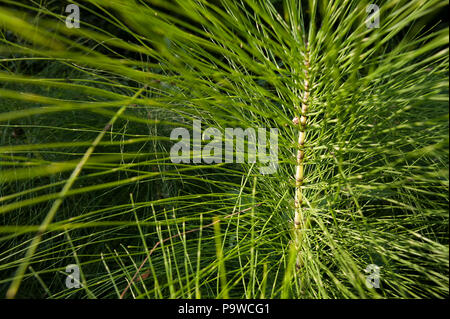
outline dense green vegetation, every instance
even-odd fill
[[[11,298],[445,298],[449,296],[448,121],[448,25],[439,18],[449,5],[447,0],[393,0],[378,2],[347,0],[215,0],[109,0],[69,1],[80,7],[80,28],[66,28],[65,2],[48,0],[12,1],[0,0],[0,295]],[[224,128],[278,128],[278,168],[274,174],[260,174],[261,163],[172,163],[170,132],[179,126],[192,130],[193,119],[224,132]],[[69,289],[65,285],[68,264],[79,265],[82,287]],[[380,267],[380,288],[367,288],[365,268],[372,263]],[[379,28],[367,28],[368,4],[377,3],[381,10]],[[303,104],[307,110],[305,125],[291,120],[301,118]],[[299,165],[303,171],[301,183],[294,178]],[[305,133],[304,145],[298,145],[300,131]],[[301,226],[293,227],[296,210]],[[297,160],[299,148],[305,158]],[[294,199],[301,192],[301,202]]]

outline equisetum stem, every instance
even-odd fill
[[[302,188],[304,177],[304,146],[305,142],[307,118],[306,115],[308,110],[309,88],[310,88],[309,81],[309,69],[310,65],[309,56],[309,50],[307,46],[305,58],[305,75],[304,92],[300,111],[300,121],[297,117],[293,120],[295,124],[299,125],[298,145],[296,169],[295,180],[295,197],[294,201],[295,209],[294,226],[296,235],[296,244],[299,249],[301,236],[300,231],[304,227],[303,204],[303,197]],[[297,266],[299,266],[299,260],[297,260]]]

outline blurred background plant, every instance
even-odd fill
[[[382,1],[207,0],[14,1],[0,1],[0,294],[13,298],[120,298],[189,298],[448,298],[448,214],[448,23],[443,17],[449,1],[397,0]],[[279,128],[279,165],[276,174],[260,175],[259,164],[173,164],[169,158],[171,129],[191,126],[195,118],[222,131],[227,127]],[[309,90],[303,186],[305,224],[299,245],[292,245],[298,126],[292,123],[304,95],[306,42],[309,50]],[[83,287],[69,290],[65,285],[67,264],[79,265]],[[67,28],[65,6],[76,3],[81,11],[80,28]],[[380,267],[380,288],[367,288],[365,268],[372,263]],[[366,28],[368,4],[377,3],[381,11],[379,28]]]

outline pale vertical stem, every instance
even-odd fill
[[[306,55],[305,64],[306,68],[305,73],[305,77],[304,92],[302,104],[300,112],[300,120],[298,124],[300,128],[298,139],[297,163],[296,167],[295,184],[295,209],[294,226],[296,230],[302,229],[303,223],[303,197],[302,188],[304,177],[304,148],[306,132],[306,122],[307,120],[306,115],[308,110],[309,88],[309,52],[307,51]]]
[[[305,133],[306,123],[306,113],[308,109],[308,105],[306,103],[302,103],[302,114],[300,118],[300,131],[298,135],[298,148],[297,155],[297,169],[295,175],[295,212],[294,225],[296,229],[300,229],[303,219],[302,215],[303,195],[302,191],[303,179],[304,175],[303,162],[305,155],[304,144],[305,146],[305,139],[306,131]],[[309,97],[309,93],[310,92],[306,91],[304,97],[305,101]],[[305,89],[308,90],[308,81],[306,81]]]

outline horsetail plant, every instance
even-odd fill
[[[0,0],[0,295],[11,298],[383,298],[445,298],[449,296],[448,131],[448,26],[443,14],[449,1],[425,0],[304,0],[81,0],[63,4],[59,1],[22,1]],[[268,142],[251,134],[269,129],[277,133],[277,160],[270,174],[263,174],[260,148]],[[212,147],[226,142],[227,128],[243,132],[239,151]],[[66,286],[67,266],[80,270],[79,286]],[[172,161],[172,146],[184,146],[181,159]],[[368,23],[372,8],[380,8],[376,23]],[[192,123],[203,123],[209,129],[197,133]],[[171,139],[179,131],[187,132],[185,141]],[[202,161],[218,149],[213,158],[225,157],[225,161]]]

